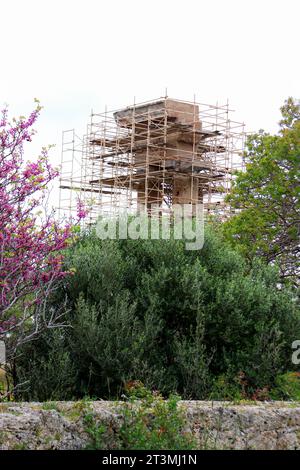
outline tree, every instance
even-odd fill
[[[54,290],[57,281],[67,275],[63,268],[63,251],[69,244],[73,235],[73,227],[71,221],[62,226],[55,220],[53,212],[48,213],[42,205],[48,195],[48,184],[57,176],[58,171],[49,164],[48,149],[43,148],[40,156],[34,161],[24,161],[24,144],[31,141],[34,132],[32,128],[38,117],[41,109],[37,101],[37,107],[28,118],[22,117],[10,123],[7,117],[7,109],[2,110],[2,117],[0,121],[0,286],[0,340],[6,341],[8,362],[11,361],[20,345],[34,338],[46,327],[50,328],[60,325],[62,321],[60,309],[48,308],[47,301]],[[79,218],[84,216],[83,208],[79,205]]]
[[[246,164],[246,172],[238,172],[231,194],[226,199],[240,212],[224,224],[224,232],[227,238],[243,252],[250,259],[255,255],[261,256],[269,263],[276,263],[280,266],[281,278],[292,278],[295,283],[299,282],[300,222],[299,180],[300,176],[300,104],[289,98],[281,109],[282,118],[278,135],[271,135],[262,131],[249,137],[247,143],[245,156]]]

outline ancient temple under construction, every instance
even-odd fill
[[[230,209],[224,202],[224,197],[230,190],[235,170],[242,168],[243,158],[244,125],[231,119],[231,112],[228,105],[209,105],[164,97],[153,101],[136,104],[119,110],[107,111],[101,114],[92,113],[86,135],[79,139],[74,130],[63,131],[59,210],[61,215],[69,215],[76,211],[78,198],[89,208],[88,223],[93,223],[100,216],[119,214],[125,211],[132,213],[141,210],[160,215],[166,212],[170,213],[174,204],[189,204],[192,208],[200,203],[204,205],[206,213],[217,213],[224,218],[230,213]]]

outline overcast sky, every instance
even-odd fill
[[[34,96],[39,98],[44,108],[41,119],[36,127],[38,131],[35,142],[28,147],[27,156],[31,158],[31,152],[46,144],[56,144],[57,148],[51,151],[51,160],[58,164],[60,157],[61,130],[75,127],[83,133],[91,108],[101,113],[106,105],[113,109],[132,104],[134,96],[137,102],[156,98],[163,95],[167,86],[169,97],[192,100],[195,93],[197,101],[211,103],[229,101],[236,114],[236,119],[245,121],[248,131],[263,128],[269,131],[276,131],[280,105],[289,96],[300,97],[300,65],[299,54],[300,0],[294,0],[112,0],[0,0],[1,61],[0,70],[0,104],[8,103],[12,114],[26,114],[32,109]]]

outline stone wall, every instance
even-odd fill
[[[192,431],[197,440],[199,449],[300,449],[300,403],[275,402],[268,403],[235,404],[224,402],[210,402],[186,401],[180,403],[187,417],[187,428]],[[83,417],[87,411],[93,414],[97,422],[104,424],[110,431],[112,438],[118,427],[122,417],[118,412],[116,403],[103,401],[87,403],[81,402],[25,403],[0,403],[0,449],[85,449],[89,442],[89,437],[86,432]]]

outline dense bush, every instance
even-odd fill
[[[159,390],[165,395],[176,392],[185,398],[203,399],[208,397],[223,398],[230,394],[250,398],[257,390],[270,389],[275,385],[276,376],[291,369],[291,343],[300,337],[300,319],[294,292],[279,287],[275,268],[267,267],[257,261],[249,268],[242,256],[226,245],[214,230],[207,229],[203,250],[187,251],[183,240],[100,240],[93,234],[86,235],[68,252],[66,268],[75,271],[66,281],[54,303],[60,303],[67,297],[69,311],[67,315],[70,327],[60,331],[59,338],[50,332],[38,341],[27,346],[17,363],[17,371],[21,380],[26,376],[29,384],[22,398],[37,399],[79,398],[86,395],[103,398],[122,396],[124,383],[138,379],[150,388]],[[227,384],[235,389],[228,392]]]

